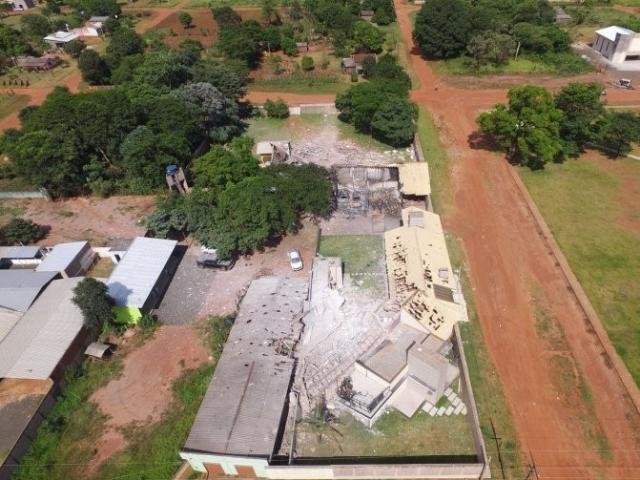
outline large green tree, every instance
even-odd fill
[[[567,154],[574,156],[580,153],[589,142],[593,142],[599,134],[600,123],[599,121],[604,113],[604,107],[601,97],[604,89],[600,84],[592,83],[571,83],[560,90],[555,98],[555,106],[564,113],[560,123],[560,134]]]
[[[389,102],[383,103],[373,116],[371,124],[372,128],[372,135],[381,141],[395,147],[407,147],[412,143],[416,130],[417,111],[416,106],[405,99],[400,99],[393,102]]]
[[[215,146],[207,153],[194,161],[191,168],[195,178],[195,185],[199,187],[210,188],[221,191],[230,186],[236,184],[245,178],[256,175],[260,170],[259,164],[252,152],[254,143],[250,137],[238,137],[230,142],[229,146]]]
[[[465,0],[429,0],[421,8],[416,18],[413,36],[415,41],[425,56],[433,58],[449,58],[459,56],[465,50],[471,31],[470,6]]]
[[[632,143],[640,143],[640,116],[632,112],[613,112],[605,115],[602,120],[601,125],[599,144],[604,152],[614,157],[625,155],[630,152]]]
[[[82,78],[91,85],[102,85],[108,83],[110,71],[106,62],[95,50],[85,49],[80,54],[78,58],[78,66],[82,74]]]
[[[508,157],[514,161],[525,164],[534,169],[543,168],[545,163],[552,161],[561,161],[564,157],[563,145],[560,135],[560,124],[563,114],[556,106],[552,96],[544,87],[532,86],[522,86],[512,88],[508,95],[509,102],[507,106],[500,104],[495,106],[492,111],[481,113],[477,120],[482,133],[492,136],[498,144],[507,151]]]
[[[101,330],[113,322],[115,318],[113,310],[112,311],[113,301],[108,295],[108,290],[105,284],[93,278],[87,277],[80,281],[73,290],[74,294],[73,301],[80,309],[83,315],[84,324],[88,329],[96,331]]]
[[[370,23],[365,21],[357,21],[353,28],[353,38],[357,50],[377,53],[381,51],[385,39],[385,35],[383,31]]]
[[[43,230],[41,226],[28,219],[18,218],[13,218],[0,229],[0,235],[5,243],[10,245],[21,244],[28,244],[36,241],[43,237]]]

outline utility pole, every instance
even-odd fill
[[[494,424],[492,419],[490,416],[490,422],[492,430],[493,437],[491,437],[495,440],[497,451],[498,459],[500,466],[502,475],[502,479],[506,479],[504,467],[501,455],[501,437],[497,437],[497,436]]]

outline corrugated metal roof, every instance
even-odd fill
[[[277,352],[277,346],[284,343],[292,347],[299,337],[302,326],[300,319],[307,292],[306,281],[278,277],[264,277],[252,282],[239,308],[239,312],[185,445],[185,450],[234,455],[247,455],[267,457],[273,453],[293,371],[294,360]]]
[[[615,41],[618,34],[624,35],[635,34],[632,30],[625,28],[617,26],[610,26],[605,28],[597,30],[596,34],[604,37],[611,41]]]
[[[35,270],[39,272],[61,272],[67,269],[72,262],[81,254],[83,250],[89,243],[85,241],[80,241],[78,242],[73,242],[57,244],[53,247],[52,251],[48,253]]]
[[[129,249],[116,267],[107,281],[108,292],[117,305],[142,308],[150,294],[173,252],[177,243],[176,241],[142,237],[137,237],[132,243]]]
[[[68,279],[54,280],[0,343],[0,377],[15,378],[45,379],[49,377],[81,330],[83,325],[83,317],[79,308],[72,301],[73,289],[83,278],[78,277]]]
[[[427,162],[410,162],[408,163],[400,164],[398,168],[399,172],[400,189],[403,194],[408,195],[426,196],[431,194],[429,170]]]
[[[19,312],[17,312],[6,309],[0,308],[0,342],[4,339],[21,317],[23,315]]]
[[[11,246],[7,247],[0,247],[0,258],[5,259],[27,259],[38,258],[42,247],[38,246]]]
[[[0,307],[16,311],[23,312],[27,310],[47,284],[49,284],[57,274],[57,272],[34,272],[33,270],[21,269],[13,270],[0,270]]]

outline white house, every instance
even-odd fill
[[[635,65],[636,66],[640,65],[640,36],[634,31],[624,28],[616,26],[611,26],[596,31],[596,35],[593,43],[592,48],[599,53],[615,66],[620,67]]]

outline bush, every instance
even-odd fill
[[[308,56],[304,56],[301,61],[301,68],[305,71],[310,71],[314,69],[315,67],[313,58]]]
[[[115,316],[112,308],[113,302],[107,292],[107,286],[103,283],[93,278],[88,277],[80,281],[74,289],[74,296],[72,300],[80,309],[83,315],[84,325],[88,328],[94,330],[99,330],[109,326],[114,322]]]
[[[289,108],[286,102],[280,99],[273,101],[269,99],[263,105],[268,117],[275,118],[283,119],[289,117]]]
[[[284,37],[281,42],[281,46],[282,50],[286,55],[291,56],[296,56],[298,52],[296,43],[294,39],[290,37]]]
[[[17,218],[13,218],[2,228],[1,232],[5,242],[12,244],[28,244],[39,240],[43,235],[43,230],[39,225],[27,219]]]
[[[64,47],[64,51],[69,54],[73,58],[78,58],[82,52],[86,47],[83,41],[79,40],[78,38],[67,43]]]

